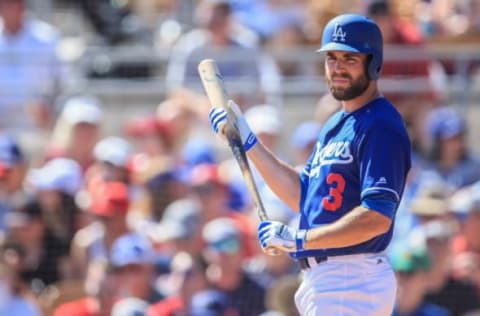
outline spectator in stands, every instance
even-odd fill
[[[196,292],[191,299],[189,315],[194,316],[238,316],[238,311],[232,306],[228,296],[224,293],[220,291],[212,289],[209,289],[197,292]]]
[[[432,165],[428,173],[432,173],[448,183],[452,188],[457,189],[472,184],[480,179],[480,160],[474,155],[470,151],[467,144],[467,128],[465,120],[453,107],[442,107],[432,111],[428,116],[425,127],[430,141],[429,152],[429,159]]]
[[[151,237],[157,245],[166,255],[171,256],[179,252],[185,252],[194,255],[199,253],[202,247],[201,238],[201,206],[194,200],[190,198],[185,198],[174,201],[166,207],[160,222],[152,228]]]
[[[86,177],[87,187],[90,180],[97,178],[106,181],[111,181],[122,182],[128,184],[130,180],[129,170],[130,166],[130,161],[133,150],[129,142],[122,138],[112,136],[100,140],[95,146],[93,152],[95,160],[95,164],[87,172]]]
[[[201,219],[202,227],[206,223],[217,218],[224,217],[228,217],[234,221],[241,232],[241,237],[243,240],[244,254],[248,257],[252,256],[258,248],[258,244],[254,237],[254,232],[251,218],[246,214],[232,210],[229,206],[229,201],[231,197],[231,193],[229,185],[221,177],[221,173],[219,167],[214,164],[200,164],[192,169],[190,173],[190,185],[193,192],[193,196],[198,200],[202,210],[201,215]]]
[[[42,216],[45,223],[52,234],[67,245],[69,245],[77,228],[77,222],[79,214],[79,210],[75,203],[75,195],[81,188],[83,184],[83,178],[80,166],[73,160],[65,158],[55,158],[47,162],[39,168],[29,170],[26,178],[27,184],[30,187],[37,198],[42,210]]]
[[[52,157],[66,157],[74,160],[81,166],[83,171],[86,171],[94,162],[93,150],[100,136],[103,118],[104,114],[99,100],[90,96],[76,96],[67,100],[64,105],[61,113],[55,125],[52,136],[49,152],[47,152],[47,158]]]
[[[280,81],[277,67],[272,59],[266,54],[256,49],[251,43],[247,43],[240,37],[235,35],[232,29],[233,20],[231,6],[227,0],[204,0],[199,2],[196,13],[198,28],[182,36],[173,48],[167,71],[166,81],[168,89],[181,87],[200,88],[197,69],[198,63],[206,57],[216,59],[223,76],[227,79],[242,79],[245,86],[245,97],[250,98],[249,103],[267,102],[274,104],[278,104],[279,86]],[[239,57],[232,60],[234,55]],[[229,56],[228,60],[224,56]],[[269,97],[274,99],[264,99]]]
[[[136,234],[130,234],[119,237],[113,244],[110,253],[111,263],[113,267],[118,275],[118,293],[120,298],[129,297],[137,298],[145,301],[151,304],[156,303],[164,298],[163,294],[159,293],[155,286],[156,276],[154,265],[155,261],[155,254],[151,245],[148,240]]]
[[[102,273],[90,273],[86,278],[85,283],[95,283],[95,290],[87,291],[87,295],[75,300],[66,302],[56,307],[53,313],[53,316],[111,316],[112,308],[120,296],[119,290],[120,286],[118,271],[111,266],[107,266]]]
[[[207,289],[209,285],[206,275],[207,264],[200,254],[192,254],[180,251],[175,254],[171,262],[169,274],[160,286],[168,297],[153,305],[148,309],[147,316],[159,316],[190,315],[192,297],[198,292]]]
[[[34,316],[40,316],[41,314],[39,308],[33,303],[29,301],[18,292],[14,285],[16,280],[14,279],[18,277],[15,272],[15,271],[11,269],[2,261],[0,261],[0,291],[1,289],[0,298],[0,315],[11,315]]]
[[[59,34],[52,26],[33,17],[26,12],[27,0],[0,0],[0,16],[3,22],[0,29],[0,128],[13,129],[20,134],[37,127],[36,131],[44,129],[50,129],[53,122],[53,107],[55,100],[61,89],[62,79],[62,67],[57,54],[57,48],[59,40]]]
[[[23,184],[27,168],[27,163],[23,151],[18,144],[16,138],[10,134],[0,132],[0,232],[5,230],[5,216],[21,205],[24,204],[27,197],[23,189]]]
[[[148,308],[148,304],[146,301],[136,298],[128,297],[123,299],[116,301],[112,308],[111,316],[145,316]]]
[[[456,229],[451,223],[443,220],[434,220],[421,226],[411,233],[413,238],[418,237],[419,243],[425,244],[431,261],[431,266],[428,273],[427,282],[427,294],[425,297],[425,301],[445,308],[454,315],[463,315],[467,312],[479,308],[480,300],[473,285],[463,281],[455,279],[452,274],[452,258],[451,241]]]
[[[246,273],[243,267],[245,258],[244,247],[242,243],[241,231],[231,219],[223,217],[212,220],[205,225],[202,231],[202,236],[207,245],[204,251],[205,257],[209,265],[207,272],[208,279],[214,287],[226,293],[230,298],[234,307],[239,310],[239,316],[243,316],[258,315],[265,311],[265,298],[266,290],[254,279]]]
[[[127,185],[121,182],[111,182],[97,183],[95,187],[90,187],[91,192],[86,192],[83,198],[79,197],[79,204],[85,204],[81,207],[95,217],[93,222],[87,226],[81,229],[75,234],[71,247],[71,256],[76,278],[84,278],[87,274],[90,264],[97,262],[108,262],[108,255],[112,248],[115,241],[120,237],[131,232],[127,225],[127,213],[129,209],[130,201],[128,189]]]
[[[425,44],[421,31],[412,17],[406,16],[400,12],[400,4],[393,1],[381,0],[376,0],[369,3],[366,14],[378,24],[382,32],[384,43],[387,47],[391,45],[407,51],[401,55],[405,58],[388,59],[383,62],[381,73],[384,80],[389,79],[396,83],[396,91],[384,91],[385,96],[390,99],[400,112],[407,124],[414,132],[420,130],[423,123],[424,115],[433,104],[439,101],[436,98],[441,96],[436,92],[445,91],[446,87],[439,88],[434,86],[433,82],[442,82],[438,78],[444,78],[444,70],[442,66],[428,57],[424,50],[419,49]],[[413,149],[415,153],[422,150],[419,146],[415,133],[411,133]],[[417,80],[414,85],[409,84],[413,78]],[[414,47],[415,51],[408,51]]]
[[[266,298],[266,304],[269,310],[260,316],[300,316],[298,311],[295,306],[294,297],[296,291],[300,285],[300,280],[298,275],[287,274],[280,276],[268,287]]]
[[[420,246],[417,249],[410,246],[403,245],[392,251],[391,258],[392,267],[396,273],[398,284],[398,292],[395,307],[392,316],[411,316],[415,315],[436,316],[447,316],[452,315],[447,309],[433,304],[425,303],[424,298],[427,292],[427,280],[430,269],[431,261],[429,257],[428,251]]]
[[[37,201],[32,201],[9,215],[7,220],[8,230],[6,247],[8,246],[12,251],[5,249],[4,256],[9,254],[17,256],[15,260],[6,260],[12,262],[26,287],[35,294],[39,294],[45,287],[65,277],[66,271],[68,267],[68,244],[63,240],[54,235],[45,222],[41,206]]]
[[[160,221],[167,206],[174,201],[185,197],[189,191],[183,171],[178,168],[174,164],[171,157],[157,157],[159,158],[147,160],[143,165],[138,166],[139,170],[135,171],[138,185],[139,184],[142,196],[138,197],[133,210],[142,218],[147,220],[156,222]]]
[[[452,200],[462,199],[466,202],[466,206],[462,214],[461,223],[461,227],[458,235],[454,237],[452,245],[453,249],[453,274],[456,279],[465,281],[475,285],[478,294],[480,295],[480,241],[478,237],[480,229],[480,182],[472,186],[468,187],[468,191],[464,192],[458,192],[452,196]],[[460,194],[465,193],[466,195]]]
[[[122,44],[141,40],[145,40],[145,27],[132,9],[132,2],[128,1],[116,4],[108,0],[81,0],[79,2],[84,13],[91,23],[96,31],[108,45]]]
[[[170,155],[172,152],[173,146],[170,133],[171,127],[165,122],[153,115],[152,116],[138,117],[128,120],[125,127],[126,134],[132,139],[137,153],[138,153],[146,158],[155,158]]]

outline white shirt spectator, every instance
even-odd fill
[[[34,126],[26,112],[29,102],[40,102],[52,104],[58,91],[61,71],[61,64],[56,53],[59,36],[56,30],[46,23],[30,18],[25,18],[22,29],[15,34],[8,34],[5,29],[3,23],[0,24],[0,127],[17,129]]]

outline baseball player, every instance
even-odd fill
[[[391,314],[396,292],[396,283],[394,274],[384,252],[391,239],[396,210],[402,196],[407,173],[410,168],[410,144],[402,118],[390,102],[381,95],[377,86],[383,59],[383,45],[381,31],[373,21],[360,15],[346,14],[335,17],[324,28],[320,52],[325,53],[325,74],[331,94],[342,103],[342,109],[331,117],[322,127],[315,147],[304,169],[299,174],[295,169],[279,160],[254,136],[238,108],[233,102],[228,103],[234,113],[233,121],[238,127],[248,155],[273,191],[286,203],[300,214],[299,227],[293,228],[277,221],[262,221],[258,229],[258,238],[263,249],[270,254],[269,248],[288,253],[297,260],[303,270],[303,281],[295,295],[295,301],[301,315],[332,315],[336,316],[371,315],[383,316]],[[210,120],[215,131],[222,137],[227,115],[223,109],[213,108],[210,113]]]

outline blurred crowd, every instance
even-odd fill
[[[199,1],[138,0],[126,1],[52,1],[57,5],[72,5],[89,20],[95,35],[91,42],[109,47],[132,42],[149,43],[153,53],[160,49],[170,53],[165,77],[168,93],[151,110],[115,123],[115,133],[105,134],[105,124],[112,124],[109,111],[124,111],[122,106],[108,110],[103,99],[82,92],[75,75],[60,57],[63,30],[36,18],[27,0],[0,0],[0,229],[0,315],[106,316],[135,315],[166,315],[297,316],[292,297],[300,278],[298,264],[286,255],[273,257],[263,254],[255,236],[259,220],[239,170],[230,153],[213,136],[207,118],[210,104],[196,88],[200,83],[195,69],[200,59],[214,57],[226,78],[245,78],[249,83],[245,92],[231,96],[244,108],[247,121],[263,143],[299,169],[307,160],[323,122],[341,106],[329,94],[321,95],[310,116],[303,118],[290,135],[285,135],[285,114],[281,96],[282,76],[323,71],[304,66],[301,60],[276,61],[270,53],[318,43],[323,24],[334,15],[348,11],[363,13],[378,21],[387,44],[419,47],[433,42],[445,44],[478,43],[480,31],[480,0],[376,1],[203,0]],[[428,77],[432,85],[418,93],[387,93],[403,115],[413,143],[413,165],[397,216],[393,241],[388,250],[399,284],[395,315],[480,315],[480,160],[470,147],[467,117],[441,90],[447,77],[456,71],[449,60],[433,60],[421,56],[408,61],[386,59],[381,78]],[[275,197],[254,170],[259,190],[270,218],[295,225],[297,215]],[[476,76],[478,59],[467,65],[469,76]],[[135,67],[145,67],[140,59]]]

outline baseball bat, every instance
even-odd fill
[[[211,59],[205,59],[200,62],[198,66],[198,71],[204,88],[211,105],[215,107],[221,107],[227,110],[227,117],[228,123],[225,131],[229,146],[239,166],[248,190],[252,197],[258,213],[259,218],[263,221],[269,220],[252,173],[249,164],[238,129],[233,123],[232,119],[234,115],[228,104],[229,99],[223,78],[216,64],[215,60]]]

